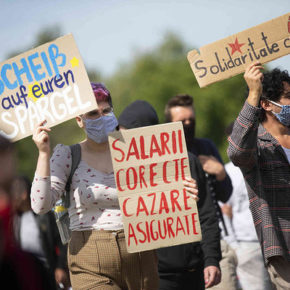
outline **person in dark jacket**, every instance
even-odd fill
[[[67,247],[61,243],[60,237],[53,212],[50,212],[44,215],[35,215],[31,209],[30,200],[30,195],[31,183],[27,176],[17,176],[14,181],[12,187],[12,203],[15,211],[14,222],[13,220],[15,238],[21,249],[32,254],[40,260],[48,271],[51,284],[55,281],[58,286],[67,289],[70,285],[67,264]]]
[[[196,138],[195,133],[195,126],[196,122],[193,97],[186,95],[177,95],[171,98],[167,103],[165,109],[165,116],[166,122],[182,121],[184,129],[185,137],[188,151],[192,153],[198,157],[206,174],[206,178],[215,207],[217,217],[219,221],[222,230],[222,234],[226,236],[228,235],[227,230],[218,201],[225,203],[231,195],[232,191],[232,186],[231,181],[225,170],[221,157],[214,143],[210,139],[202,138]],[[234,251],[227,243],[224,239],[221,239],[222,259],[220,265],[222,273],[222,280],[220,284],[213,289],[218,290],[222,290],[226,288],[233,290],[237,289],[237,280],[236,273],[237,259]]]
[[[204,170],[207,174],[208,179],[210,182],[216,197],[216,199],[224,203],[230,198],[232,191],[232,186],[231,181],[224,168],[223,162],[215,145],[210,139],[202,138],[197,138],[195,135],[195,125],[196,123],[194,106],[193,97],[186,95],[178,95],[171,98],[168,102],[165,108],[165,116],[166,122],[182,121],[183,123],[185,137],[188,151],[194,154],[199,158]]]
[[[199,242],[184,244],[171,247],[163,248],[157,250],[158,260],[158,266],[160,281],[160,290],[176,289],[180,290],[185,289],[204,289],[210,287],[219,283],[221,277],[219,267],[219,262],[221,258],[220,243],[220,234],[213,204],[206,182],[205,175],[201,165],[197,158],[189,151],[189,161],[192,178],[196,180],[198,186],[199,196],[199,200],[197,203],[203,239]],[[155,125],[159,123],[158,117],[153,107],[146,101],[137,100],[124,109],[119,118],[119,124],[120,128],[131,129],[146,126]]]

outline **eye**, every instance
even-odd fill
[[[105,108],[103,110],[103,114],[105,114],[105,115],[110,113],[114,110],[110,107]]]
[[[100,114],[99,111],[92,111],[87,114],[90,116],[98,116]]]

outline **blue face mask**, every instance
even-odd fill
[[[88,137],[97,143],[104,143],[108,141],[108,134],[114,131],[118,124],[118,122],[114,114],[112,113],[109,114],[96,119],[83,119],[83,120],[85,124],[85,130],[87,134]]]
[[[268,101],[271,102],[271,103],[282,108],[280,112],[278,113],[272,112],[280,122],[281,123],[286,126],[289,127],[290,125],[290,105],[282,105],[270,100]]]

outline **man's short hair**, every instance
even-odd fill
[[[177,106],[186,107],[193,107],[194,101],[192,96],[185,94],[181,94],[173,97],[168,101],[165,107],[165,113],[164,111],[165,117],[165,121],[167,122],[171,122],[172,120],[170,109]]]
[[[276,101],[276,102],[280,100],[280,98],[283,93],[284,89],[283,82],[290,84],[290,77],[287,70],[281,71],[280,69],[276,68],[272,70],[272,71],[264,73],[264,77],[262,82],[263,86],[263,91],[262,98],[268,100]]]
[[[279,101],[283,93],[284,89],[283,81],[289,84],[290,84],[290,77],[287,70],[281,71],[280,69],[276,68],[271,71],[267,72],[266,72],[262,75],[264,75],[262,83],[263,87],[263,91],[262,94],[261,99],[275,101],[275,102]],[[264,109],[263,111],[262,109],[261,114],[259,120],[261,122],[263,122],[266,118]]]

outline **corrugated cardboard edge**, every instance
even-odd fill
[[[190,64],[192,70],[195,76],[195,71],[194,64],[196,60],[200,58],[200,55],[196,49],[189,51],[187,55],[187,58]],[[207,85],[204,85],[202,79],[200,79],[196,78],[197,81],[200,87],[204,87]]]

